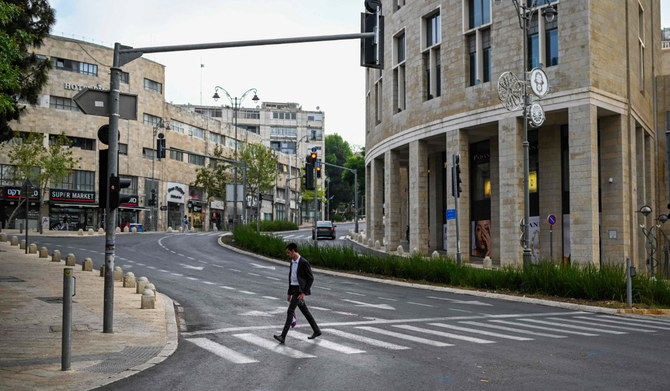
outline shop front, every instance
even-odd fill
[[[94,229],[98,226],[97,221],[97,210],[98,206],[95,202],[95,192],[87,191],[60,189],[51,189],[49,193],[49,230],[56,230],[75,231],[79,229],[87,230]]]
[[[188,214],[189,219],[193,228],[202,229],[206,228],[205,225],[205,216],[206,203],[204,197],[204,192],[202,189],[191,187],[189,190],[189,200],[187,204]]]
[[[211,228],[215,227],[219,230],[222,230],[224,226],[224,222],[222,220],[224,217],[224,203],[221,199],[217,200],[216,199],[210,202],[210,210]]]
[[[117,226],[123,230],[127,227],[130,229],[134,226],[140,223],[140,212],[146,209],[139,207],[138,202],[139,198],[137,194],[124,194],[129,198],[121,203],[118,209],[117,220]],[[140,229],[141,225],[137,228]]]
[[[25,202],[21,204],[22,207],[17,210],[20,202],[25,196],[22,195],[22,188],[15,186],[8,186],[1,189],[0,200],[0,213],[2,228],[8,228],[13,229],[23,226],[26,216]],[[38,189],[31,189],[28,193],[29,204],[28,207],[28,229],[37,229],[37,222],[39,211],[40,202]],[[7,220],[14,214],[12,221]]]
[[[167,182],[167,191],[166,195],[167,211],[166,209],[167,217],[167,225],[175,229],[179,229],[184,215],[185,215],[184,208],[186,193],[186,185],[184,184],[172,182]]]

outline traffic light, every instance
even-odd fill
[[[310,155],[307,156],[306,161],[309,165],[310,164],[314,165],[317,161],[317,153],[315,152],[311,152]]]
[[[156,206],[157,204],[157,199],[156,190],[154,189],[152,189],[148,205],[151,206]]]
[[[381,14],[381,0],[366,0],[365,5],[367,12],[361,13],[361,33],[375,33],[374,37],[366,38],[361,38],[361,66],[365,67],[383,69],[383,62],[384,22],[384,18]]]
[[[122,204],[128,203],[132,197],[131,195],[124,195],[120,194],[120,189],[130,187],[131,183],[131,179],[127,178],[120,178],[119,176],[111,175],[109,178],[109,209],[112,210],[118,208]]]
[[[322,166],[321,161],[317,161],[316,166],[316,174],[317,178],[321,178],[321,176]]]
[[[99,207],[104,208],[106,207],[107,194],[108,170],[108,149],[99,150],[99,178],[98,189]]]
[[[305,164],[303,177],[304,179],[305,188],[308,190],[314,190],[314,180],[313,171],[314,167],[312,163],[310,162],[309,162]]]
[[[161,137],[163,133],[160,133],[157,142],[157,159],[159,160],[166,157],[166,142],[165,138]]]
[[[461,186],[462,182],[461,178],[460,159],[460,155],[453,155],[452,179],[452,196],[459,198],[462,191],[462,187]]]

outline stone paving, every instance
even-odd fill
[[[62,262],[51,262],[51,249],[48,258],[39,258],[39,254],[26,254],[16,246],[11,246],[9,240],[15,235],[10,232],[6,240],[0,243],[0,390],[85,390],[95,388],[135,374],[164,360],[177,349],[177,328],[172,300],[159,293],[156,298],[155,309],[140,309],[142,294],[135,294],[135,288],[124,288],[121,281],[114,282],[114,315],[113,334],[103,333],[104,278],[100,277],[99,266],[94,264],[93,271],[82,271],[82,259],[78,259],[72,273],[76,279],[76,294],[73,298],[72,317],[71,370],[61,371],[62,314],[63,278],[66,254],[62,254]]]

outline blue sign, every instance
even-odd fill
[[[552,214],[550,214],[547,219],[548,223],[553,226],[556,222],[556,216]]]
[[[316,153],[317,151],[317,147],[313,147],[312,150],[313,153]]]
[[[456,210],[454,209],[447,209],[446,214],[446,219],[449,220],[455,220],[456,218]]]

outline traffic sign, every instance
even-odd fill
[[[556,222],[556,216],[552,214],[550,214],[547,219],[547,222],[551,225],[553,226]]]
[[[94,89],[84,89],[75,95],[73,99],[77,106],[87,115],[110,116],[109,97],[109,91],[102,91]],[[119,104],[119,117],[122,119],[133,120],[137,120],[137,95],[131,94],[120,93]]]

